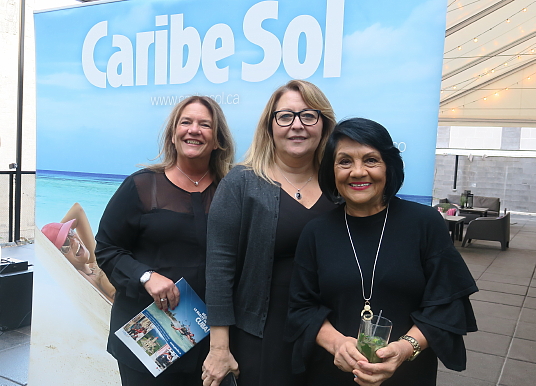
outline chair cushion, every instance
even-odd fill
[[[497,212],[497,215],[500,210],[500,198],[490,197],[478,196],[474,196],[473,202],[473,206],[476,207],[485,207],[489,208],[490,211]]]

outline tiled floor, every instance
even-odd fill
[[[31,327],[27,326],[16,329],[5,331],[0,331],[0,386],[4,386],[27,385],[30,350],[30,341]],[[27,261],[32,265],[35,259],[34,252],[34,245],[29,244],[19,246],[2,248],[2,258],[10,257],[15,259]]]
[[[472,303],[476,313],[479,331],[468,335],[466,339],[467,355],[467,370],[460,373],[448,370],[440,364],[438,376],[438,386],[533,386],[536,382],[536,217],[512,214],[511,236],[510,249],[501,252],[499,243],[474,240],[468,247],[462,249],[459,240],[454,243],[463,256],[478,284],[480,291],[472,297]],[[25,327],[17,330],[0,332],[0,386],[27,385],[30,344],[30,327]],[[2,248],[2,256],[33,262],[33,244],[25,246]]]
[[[438,386],[468,385],[475,386],[507,385],[526,386],[536,384],[536,280],[535,276],[536,260],[536,217],[515,215],[511,217],[511,235],[510,248],[506,251],[501,251],[499,242],[474,241],[467,248],[462,248],[459,241],[454,242],[476,280],[480,291],[472,296],[472,304],[476,314],[479,331],[468,335],[465,341],[467,349],[467,370],[460,373],[448,370],[441,364],[438,376]]]

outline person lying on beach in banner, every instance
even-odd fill
[[[85,212],[79,203],[75,203],[63,218],[60,223],[50,223],[43,226],[42,232],[80,273],[85,278],[92,284],[112,303],[115,295],[115,289],[108,279],[104,272],[98,267],[95,255],[95,239]]]
[[[298,243],[290,290],[288,325],[285,332],[288,340],[294,342],[293,371],[305,373],[308,386],[343,385],[394,386],[436,386],[438,357],[448,369],[460,371],[466,368],[466,354],[463,335],[477,330],[476,321],[468,296],[479,290],[462,257],[453,245],[443,218],[435,208],[395,197],[404,179],[403,161],[387,130],[381,125],[368,119],[354,118],[338,123],[328,141],[319,172],[319,185],[332,202],[343,202],[340,207],[311,221],[305,226]],[[367,324],[382,316],[392,322],[391,338],[379,337],[385,326]],[[363,318],[365,327],[356,339]]]
[[[179,304],[180,294],[175,283],[183,277],[204,302],[205,295],[206,224],[208,211],[219,182],[228,173],[234,158],[234,145],[222,108],[212,98],[201,96],[191,96],[176,104],[168,118],[161,140],[161,162],[144,168],[127,177],[110,200],[101,219],[96,238],[97,243],[96,254],[98,263],[106,273],[117,290],[111,314],[110,329],[107,349],[118,362],[122,385],[132,386],[138,385],[165,386],[190,386],[201,385],[201,364],[208,351],[208,339],[202,340],[155,378],[125,344],[114,333],[153,302],[161,310],[172,310]],[[187,336],[194,343],[193,336]]]

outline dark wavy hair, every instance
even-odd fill
[[[382,125],[372,120],[361,118],[350,118],[339,122],[335,127],[327,142],[326,146],[319,170],[319,184],[322,191],[332,202],[337,203],[343,202],[336,188],[334,171],[335,153],[338,144],[341,139],[346,138],[374,148],[380,152],[382,158],[386,165],[386,183],[383,195],[383,202],[385,205],[396,195],[403,183],[404,177],[404,167],[400,152],[395,146],[389,133]]]

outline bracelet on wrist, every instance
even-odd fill
[[[412,346],[413,348],[413,352],[411,356],[406,360],[408,361],[412,361],[419,355],[422,350],[420,345],[416,339],[408,335],[403,335],[397,340],[405,340],[409,342]]]

